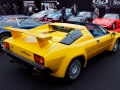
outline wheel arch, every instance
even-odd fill
[[[65,59],[67,60],[63,60],[63,61],[59,68],[56,72],[50,74],[53,76],[63,78],[64,77],[69,66],[72,61],[76,59],[79,59],[81,63],[83,68],[86,66],[87,60],[85,55],[84,54],[82,55],[76,56],[71,58],[71,57]]]
[[[79,55],[81,56],[74,57],[71,61],[71,62],[75,59],[79,59],[82,65],[82,67],[85,67],[87,62],[84,55]]]
[[[0,36],[3,34],[7,34],[11,35],[11,33],[9,32],[2,32],[1,31]]]

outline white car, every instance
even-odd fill
[[[43,21],[45,17],[49,14],[51,14],[57,12],[57,10],[43,10],[45,11],[41,11],[32,15],[31,14],[31,18],[33,18],[40,21]]]

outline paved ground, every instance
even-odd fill
[[[71,84],[67,84],[63,82],[62,81],[62,80],[54,78],[49,76],[43,77],[44,76],[38,77],[33,77],[32,74],[19,65],[17,64],[12,64],[8,62],[11,59],[5,56],[5,54],[1,53],[0,54],[0,90],[120,90],[120,51],[119,51],[115,54],[110,54],[106,52],[90,60],[87,66],[84,70],[79,80]]]

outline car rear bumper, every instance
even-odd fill
[[[45,73],[50,73],[51,72],[49,68],[44,67],[44,66],[32,61],[17,54],[9,50],[5,50],[4,48],[5,53],[6,51],[7,56],[11,57],[12,59],[13,57],[13,61],[19,63],[19,64],[29,66],[33,68],[34,69],[35,67],[35,70],[38,70]]]

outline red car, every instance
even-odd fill
[[[93,20],[93,23],[97,24],[105,28],[110,29],[115,29],[115,28],[120,26],[120,19],[119,14],[107,13],[109,14],[106,14],[102,17],[104,18],[98,18]]]

